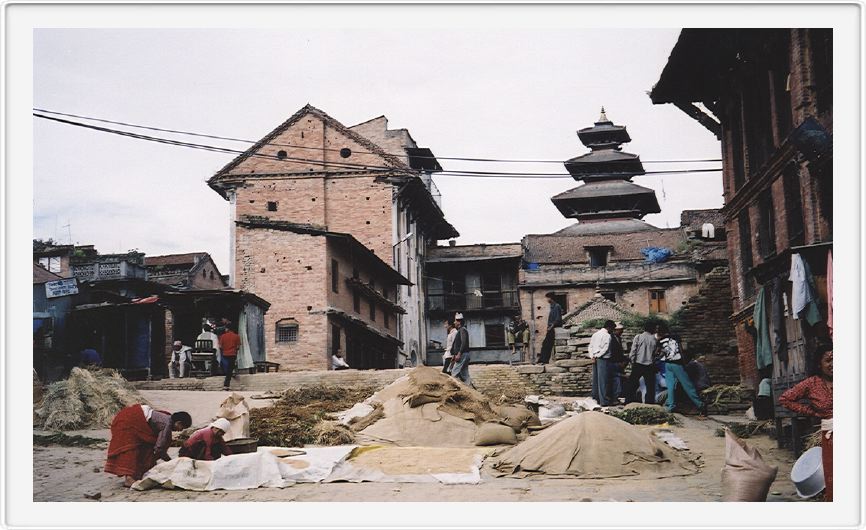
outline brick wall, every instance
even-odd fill
[[[286,231],[258,228],[253,229],[237,226],[236,231],[237,259],[236,268],[237,274],[236,287],[253,293],[270,302],[272,306],[264,316],[265,336],[265,346],[268,360],[279,363],[284,370],[326,369],[328,365],[327,347],[328,335],[327,318],[323,312],[327,304],[326,293],[327,284],[326,241],[324,237],[299,234]],[[293,343],[277,343],[275,339],[276,321],[293,317],[299,324],[298,341]]]
[[[221,274],[213,262],[210,258],[206,258],[206,262],[197,270],[191,275],[190,282],[192,287],[198,289],[220,289],[226,286],[221,279]]]
[[[734,322],[737,343],[738,345],[738,362],[742,387],[749,389],[755,390],[760,380],[757,369],[755,349],[755,340],[753,336],[747,332],[744,323],[744,319],[739,319]]]
[[[701,357],[713,384],[721,384],[736,385],[740,383],[740,374],[736,338],[733,325],[730,320],[731,310],[731,293],[729,271],[727,267],[717,267],[707,274],[699,293],[689,299],[686,305],[680,313],[679,318],[681,324],[677,330],[680,335],[684,345],[693,356]]]

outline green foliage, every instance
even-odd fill
[[[45,240],[36,238],[38,239],[33,239],[33,251],[35,252],[44,250],[49,247],[51,247],[56,245],[55,241],[51,238],[45,239]]]

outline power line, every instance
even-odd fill
[[[32,113],[35,117],[69,125],[131,138],[200,150],[239,155],[247,152],[239,150],[205,144],[194,143],[112,129],[40,114]],[[453,170],[449,171],[437,172],[437,176],[452,177],[498,178],[574,178],[569,173],[538,173]],[[382,166],[368,166],[346,162],[327,162],[319,160],[255,153],[251,153],[249,156],[284,162],[298,162],[325,167],[335,167],[339,169],[353,169],[359,171],[402,171],[397,168]],[[644,174],[663,174],[717,172],[722,170],[719,168],[672,170],[644,172]]]
[[[216,135],[136,124],[132,123],[61,112],[38,108],[32,108],[33,111],[49,114],[70,117],[103,123],[105,123],[146,130],[228,141],[252,144],[256,144],[256,141],[233,137]],[[532,159],[507,159],[468,157],[422,156],[415,156],[411,158],[424,159],[445,160],[477,162],[514,163],[549,163],[562,164],[564,160]],[[693,163],[722,162],[718,159],[690,159],[668,160],[642,160],[643,164],[672,163]],[[322,151],[340,152],[342,150],[336,148],[314,147],[271,142],[263,144],[278,147],[284,147]],[[364,151],[356,151],[355,154],[363,154],[380,155],[376,153]],[[393,155],[408,159],[410,155]]]

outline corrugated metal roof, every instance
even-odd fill
[[[33,263],[33,284],[45,283],[51,281],[63,279],[63,277],[49,271],[44,268],[36,263]]]
[[[185,265],[189,265],[191,267],[201,259],[209,256],[208,252],[191,252],[193,253],[173,254],[169,255],[151,256],[145,257],[145,261],[144,263],[146,267],[172,265],[176,266]]]

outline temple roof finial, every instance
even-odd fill
[[[605,122],[609,122],[609,119],[607,118],[605,110],[603,106],[602,105],[600,116],[598,122],[600,123]]]

